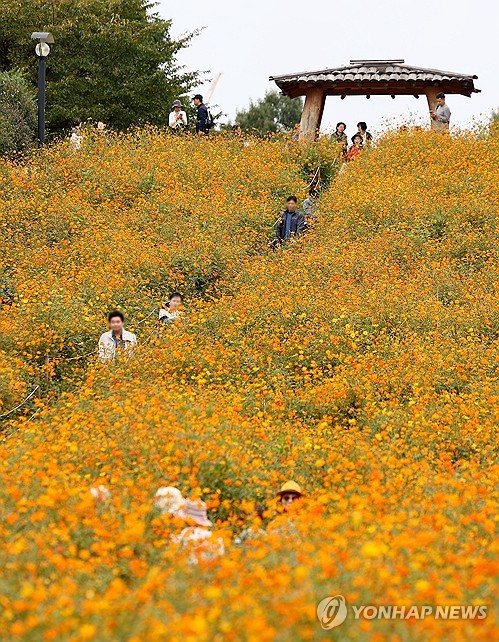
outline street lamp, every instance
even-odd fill
[[[32,40],[38,40],[35,50],[38,60],[38,135],[39,145],[42,146],[45,140],[45,98],[46,58],[50,52],[50,44],[54,44],[54,39],[52,34],[47,32],[33,32],[31,36]]]

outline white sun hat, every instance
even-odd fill
[[[164,486],[157,489],[154,500],[155,507],[159,509],[162,514],[171,514],[175,515],[184,505],[185,501],[180,490],[178,488],[170,486]]]

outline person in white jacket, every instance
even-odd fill
[[[181,307],[183,300],[183,296],[178,292],[173,292],[169,297],[167,305],[159,310],[159,321],[162,323],[168,323],[174,321],[181,316]]]
[[[169,126],[174,132],[179,133],[183,131],[187,126],[187,117],[186,112],[182,110],[182,104],[180,100],[175,100],[172,105],[172,110],[169,115]]]
[[[124,329],[124,316],[122,312],[118,310],[114,310],[108,314],[109,331],[102,334],[99,340],[98,348],[99,358],[101,362],[105,363],[114,360],[119,350],[127,354],[131,352],[137,343],[136,335]]]

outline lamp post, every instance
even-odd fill
[[[43,146],[45,139],[45,96],[46,74],[46,59],[50,52],[50,44],[54,44],[54,39],[52,34],[47,32],[35,32],[30,36],[34,40],[38,40],[35,49],[36,54],[38,58],[38,135],[39,145]]]

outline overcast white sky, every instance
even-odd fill
[[[448,96],[453,126],[468,126],[474,118],[487,117],[493,109],[499,107],[498,31],[499,17],[499,0],[355,0],[186,0],[179,2],[160,0],[157,9],[162,17],[172,19],[174,37],[204,26],[203,31],[178,58],[189,69],[209,69],[212,76],[219,72],[223,73],[212,100],[233,120],[237,109],[247,107],[250,98],[257,99],[276,86],[268,81],[269,76],[298,71],[323,69],[348,64],[350,59],[389,59],[402,58],[411,65],[479,75],[474,85],[483,91],[469,98],[457,95]],[[388,118],[392,122],[406,118],[426,118],[428,110],[426,98],[402,97],[373,97],[369,101],[365,97],[327,98],[322,129],[342,120],[347,121],[347,133],[353,134],[358,120],[366,120],[372,132],[379,131]],[[209,86],[208,82],[197,89],[206,95]]]

